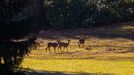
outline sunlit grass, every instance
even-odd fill
[[[85,60],[80,59],[66,60],[68,59],[63,60],[57,59],[59,60],[54,59],[46,60],[28,59],[25,59],[24,63],[23,61],[23,67],[28,67],[32,69],[38,70],[49,71],[65,72],[74,73],[96,73],[105,74],[105,73],[109,74],[113,74],[120,75],[118,74],[125,75],[133,75],[134,69],[134,61],[130,61],[126,60],[122,61],[106,60],[98,60],[90,59],[92,60],[84,59]]]
[[[32,51],[30,55],[25,57],[25,58],[21,65],[24,68],[28,68],[36,70],[47,71],[54,72],[73,73],[93,73],[98,75],[102,74],[117,75],[133,75],[134,69],[134,52],[133,54],[134,48],[134,40],[131,38],[124,37],[126,38],[121,37],[114,37],[116,35],[114,34],[119,33],[119,35],[125,35],[125,36],[129,34],[134,35],[130,32],[134,31],[133,28],[133,26],[124,25],[122,26],[117,28],[113,27],[109,28],[105,27],[101,29],[94,29],[96,30],[92,33],[89,33],[89,35],[87,35],[85,46],[82,46],[80,49],[77,45],[78,40],[72,37],[79,36],[77,32],[78,32],[78,30],[74,31],[75,32],[70,35],[71,34],[67,34],[57,33],[57,35],[61,36],[65,35],[65,40],[61,40],[65,42],[66,42],[66,38],[68,38],[67,39],[71,37],[71,41],[69,48],[69,52],[65,52],[67,51],[65,49],[64,52],[58,52],[54,53],[52,48],[52,53],[46,52],[45,47],[46,49],[46,43],[52,41],[57,41],[54,39],[45,39],[44,42],[44,48],[43,46],[42,50],[36,50]],[[93,34],[102,33],[102,32],[110,34],[112,38],[105,38],[106,35],[105,34],[102,38],[90,35],[91,34]],[[80,36],[86,32],[88,32],[88,30],[84,30],[86,31],[82,33],[81,31]],[[53,37],[52,35],[49,36]],[[68,37],[66,37],[66,36],[70,36]]]
[[[124,26],[123,29],[134,29],[134,26]]]

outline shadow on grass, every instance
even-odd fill
[[[114,75],[116,74],[104,73],[73,73],[59,72],[55,72],[45,71],[47,72],[41,71],[37,71],[31,70],[33,71],[28,71],[30,72],[26,71],[25,74],[28,75]]]
[[[120,52],[115,52],[118,53],[125,53],[134,52],[134,47],[132,46],[117,46],[105,45],[97,45],[95,46],[89,46],[85,49],[88,50],[90,50],[92,48],[96,48],[105,47],[109,48],[105,51],[115,51],[120,50]],[[124,49],[129,49],[125,51],[121,51]],[[120,49],[115,49],[118,48]]]
[[[102,59],[96,59],[98,60],[102,60],[115,61],[127,61],[125,60],[130,61],[134,61],[134,57],[126,57],[114,56],[108,56],[108,58]]]
[[[97,57],[93,57],[79,58],[54,58],[52,59],[59,60],[109,60],[114,61],[112,60],[117,61],[123,61],[127,60],[134,61],[134,57],[127,57],[113,56],[106,56],[106,58],[101,57],[103,58]],[[49,58],[48,60],[50,60]],[[47,60],[47,59],[46,58],[46,60]]]
[[[81,60],[89,60],[90,61],[90,60],[97,60],[98,61],[98,60],[104,60],[104,61],[134,61],[134,56],[131,55],[131,56],[115,56],[115,55],[106,55],[106,56],[103,56],[103,54],[105,54],[105,53],[102,53],[102,56],[100,55],[99,56],[94,56],[94,53],[93,56],[87,56],[87,57],[77,57],[76,55],[75,57],[68,57],[68,58],[65,58],[64,57],[62,58],[61,56],[60,58],[45,58],[45,59],[43,59],[43,60],[70,60],[71,61],[71,60],[80,60],[81,61]],[[117,55],[119,54],[117,53]],[[41,60],[42,60],[42,59]]]
[[[88,32],[88,31],[84,33],[84,34],[88,36],[88,35],[91,36],[97,37],[100,38],[108,39],[121,38],[129,39],[134,40],[134,27],[133,29],[134,23],[129,24],[125,23],[127,24],[123,23],[125,24],[113,25],[111,25],[103,27],[94,28],[89,31],[91,32]],[[123,29],[123,26],[127,26],[125,27]]]
[[[53,39],[64,38],[62,39],[66,38],[69,38],[78,39],[83,37],[83,35],[96,37],[100,38],[109,39],[118,38],[122,38],[134,40],[134,27],[133,29],[134,23],[125,23],[123,24],[119,24],[111,25],[103,27],[90,28],[76,29],[68,29],[56,31],[52,30],[48,31],[44,31],[43,35],[42,33],[41,35],[48,39]],[[126,28],[123,28],[123,26],[126,26]],[[132,27],[129,28],[129,26],[130,26]],[[128,29],[127,27],[128,26]]]

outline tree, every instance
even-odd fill
[[[33,15],[30,14],[30,11],[26,11],[28,10],[28,5],[29,1],[21,0],[0,0],[0,32],[0,73],[2,74],[4,71],[4,74],[10,73],[6,71],[10,71],[14,69],[13,68],[18,66],[22,61],[24,56],[27,54],[28,54],[35,44],[34,40],[36,40],[36,36],[34,35],[27,38],[28,37],[23,37],[31,33],[31,30],[32,32],[34,28],[32,26],[33,19]]]
[[[45,2],[44,1],[46,0],[29,0],[30,3],[29,6],[30,4],[29,8],[31,11],[30,10],[31,14],[32,16],[33,14],[33,24],[37,30],[38,29],[39,29],[43,27],[48,28],[50,27],[49,20],[48,21],[46,13],[47,11],[47,7],[45,7]]]
[[[98,26],[107,25],[119,22],[126,21],[133,21],[134,19],[134,1],[132,0],[45,0],[48,8],[47,17],[49,20],[52,29],[53,28],[74,28],[87,27]]]

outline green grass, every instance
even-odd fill
[[[55,74],[55,75],[59,75],[59,74],[56,74],[58,72],[59,73],[63,73],[61,75],[68,74],[72,74],[77,75],[75,74],[86,75],[133,75],[134,69],[134,52],[133,54],[134,48],[134,40],[133,38],[134,26],[130,25],[120,25],[118,26],[111,26],[107,27],[107,26],[99,28],[87,29],[68,30],[51,32],[51,34],[49,31],[44,34],[44,47],[42,47],[42,50],[33,50],[29,56],[26,56],[24,60],[20,66],[21,66],[24,68],[28,68],[34,70],[42,71],[44,72],[55,73]],[[47,33],[49,37],[53,37],[58,36],[61,38],[65,37],[64,38],[63,42],[64,40],[66,43],[66,39],[71,39],[71,42],[69,48],[69,52],[63,51],[65,52],[61,52],[53,53],[55,52],[50,53],[45,51],[46,43],[52,41],[56,41],[56,39],[50,39],[52,38],[47,39]],[[85,46],[80,47],[82,48],[77,47],[77,37],[81,37],[82,35],[86,35],[86,41]],[[51,49],[52,51],[54,50],[52,49]]]

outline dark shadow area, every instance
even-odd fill
[[[25,74],[28,75],[34,75],[32,74],[37,75],[114,75],[116,74],[104,73],[71,73],[63,72],[49,71],[41,71],[32,70],[28,71],[25,71]]]
[[[20,70],[20,71],[15,72],[11,70],[10,71],[5,68],[6,69],[2,69],[1,67],[0,71],[0,75],[25,75],[25,73],[24,72]]]
[[[100,45],[95,45],[97,46],[88,46],[91,47],[96,47],[94,48],[101,47],[105,47],[118,48],[134,48],[134,47],[130,46],[116,46],[104,45],[98,46]]]
[[[108,58],[102,58],[104,57],[103,56],[97,57],[92,57],[94,56],[90,57],[78,58],[77,57],[75,58],[76,57],[70,58],[47,58],[43,60],[101,60],[114,61],[127,61],[125,60],[130,61],[134,61],[134,57],[131,57],[127,56],[129,57],[121,56],[123,57],[119,56],[105,56]],[[101,58],[99,57],[103,57]]]
[[[127,57],[123,56],[125,57],[117,56],[106,56],[109,58],[105,59],[95,59],[97,60],[101,60],[114,61],[127,61],[125,60],[130,61],[134,61],[134,57]]]
[[[23,60],[25,55],[28,55],[31,51],[31,50],[35,48],[35,42],[33,41],[37,39],[35,37],[31,37],[26,40],[21,41],[19,40],[14,40],[10,41],[4,40],[0,40],[0,50],[1,48],[0,53],[0,75],[24,75],[23,72],[14,72],[17,71],[17,69],[15,70],[16,67],[20,65]]]
[[[108,52],[109,51],[117,51],[117,53],[125,53],[134,52],[134,47],[132,46],[117,46],[105,45],[99,45],[101,46],[97,45],[95,46],[89,46],[85,49],[88,50],[90,50],[92,48],[98,48],[100,47],[104,48],[102,47],[107,47],[107,50],[104,50]],[[123,49],[129,49],[124,51],[123,50]],[[118,48],[120,49],[115,49]],[[121,52],[118,52],[119,51]]]
[[[133,35],[134,31],[134,28],[130,29],[122,29],[121,27],[125,25],[128,26],[126,25],[130,26],[130,24],[126,24],[128,23],[124,24],[120,25],[121,24],[118,25],[116,24],[112,26],[113,25],[108,26],[103,28],[104,27],[99,27],[95,29],[91,29],[89,33],[85,33],[85,35],[86,35],[89,36],[87,35],[96,37],[101,38],[108,39],[121,38],[129,39],[134,40],[134,33]],[[131,26],[134,26],[133,21]]]
[[[131,29],[122,29],[121,27],[125,25],[131,26],[129,24],[119,25],[115,25],[117,24],[113,25],[112,27],[112,25],[105,27],[101,27],[90,29],[92,30],[88,29],[90,30],[88,31],[89,30],[85,31],[83,35],[91,36],[99,38],[108,39],[121,38],[129,39],[134,40],[134,36],[133,32],[134,34],[134,29],[133,28]],[[132,25],[133,26],[134,26],[133,22]]]
[[[6,1],[4,0],[0,0],[0,32],[0,75],[15,75],[20,72],[15,72],[17,71],[15,67],[19,66],[23,60],[24,56],[29,54],[32,49],[35,48],[35,44],[36,36],[34,34],[36,33],[36,29],[34,29],[34,27],[32,23],[33,21],[33,17],[30,12],[25,8],[27,7],[30,0],[25,1],[25,0],[18,1],[14,0],[10,0]],[[21,75],[21,73],[19,74]]]
[[[91,57],[79,58],[75,57],[77,58],[74,57],[70,58],[46,58],[42,60],[86,60],[89,59],[87,60],[95,59],[95,57]]]
[[[95,37],[105,39],[110,39],[123,38],[127,39],[134,40],[134,33],[133,35],[134,31],[134,28],[132,27],[133,28],[128,28],[124,29],[121,27],[129,25],[128,26],[134,26],[134,23],[132,22],[130,23],[118,24],[106,26],[94,27],[90,28],[86,28],[78,29],[80,28],[76,29],[72,29],[56,30],[50,30],[52,29],[48,30],[43,30],[41,31],[43,32],[38,35],[42,37],[42,38],[51,39],[60,39],[58,38],[64,39],[68,38],[77,39],[84,37],[82,36],[91,37]]]
[[[97,53],[95,52],[95,53],[91,53],[91,55],[90,56],[82,57],[78,55],[78,56],[77,55],[75,56],[75,55],[69,55],[70,57],[67,57],[65,58],[65,57],[58,57],[58,58],[55,58],[55,57],[50,57],[50,58],[48,57],[49,58],[39,59],[39,58],[33,58],[33,59],[38,59],[38,60],[70,60],[71,61],[71,60],[107,60],[107,61],[134,61],[134,56],[118,56],[118,53],[116,53],[117,54],[117,56],[114,56],[114,55],[106,55],[106,56],[103,56],[103,54],[105,54],[105,52],[97,52]],[[97,54],[99,54],[99,56],[96,56]],[[107,52],[106,53],[107,53]]]

